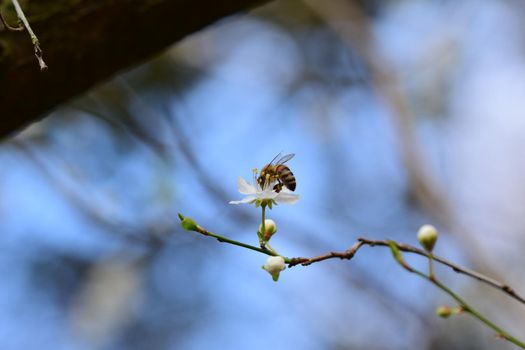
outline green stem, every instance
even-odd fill
[[[403,258],[400,251],[395,242],[389,240],[389,245],[396,261],[404,268],[408,271],[417,275],[429,281],[446,293],[459,303],[459,304],[465,311],[470,313],[474,317],[496,332],[498,336],[514,344],[523,349],[525,349],[525,344],[512,336],[507,332],[488,319],[470,305],[462,298],[450,289],[436,279],[432,269],[432,255],[429,254],[430,271],[428,276],[422,272],[413,268],[406,263]]]
[[[498,336],[514,344],[523,349],[525,349],[525,343],[517,339],[512,336],[507,332],[495,324],[484,316],[470,305],[462,298],[440,282],[435,278],[436,277],[431,278],[425,275],[418,271],[413,271],[422,277],[424,277],[453,298],[455,299],[464,310],[496,332]]]
[[[262,230],[261,234],[263,237],[266,232],[265,221],[265,216],[266,204],[262,204],[261,206],[262,210],[262,221],[261,226],[262,224]]]
[[[202,234],[206,236],[210,236],[215,238],[220,242],[226,243],[238,246],[245,248],[265,254],[271,256],[276,256],[278,255],[274,252],[265,248],[261,248],[244,243],[230,239],[226,237],[219,235],[213,233],[199,226],[198,225],[195,231]]]
[[[266,248],[275,254],[275,256],[280,256],[280,254],[272,247],[271,246],[267,241],[265,244]]]
[[[429,272],[429,277],[430,279],[434,279],[435,278],[433,266],[433,256],[431,252],[428,252],[428,256]]]
[[[271,247],[269,243],[265,239],[266,230],[265,221],[265,214],[266,206],[267,206],[264,202],[261,206],[262,210],[261,221],[262,219],[261,227],[262,225],[262,232],[258,232],[259,239],[260,243],[262,249],[267,249],[272,252],[274,256],[279,256],[279,255],[275,249]]]

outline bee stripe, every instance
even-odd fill
[[[286,171],[281,172],[281,178],[294,178],[294,177],[293,173],[289,170],[284,170]]]
[[[292,172],[287,166],[283,165],[278,165],[280,166],[277,166],[276,170],[282,182],[289,190],[294,191],[296,187],[296,180]]]

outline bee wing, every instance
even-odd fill
[[[276,163],[276,160],[280,157],[282,152],[279,153],[271,160],[269,164],[274,164],[275,161]]]
[[[277,165],[286,163],[288,161],[294,157],[296,155],[293,153],[282,156],[280,159],[277,160],[275,164]],[[277,157],[273,159],[275,160]],[[279,154],[278,157],[280,154],[279,152]]]

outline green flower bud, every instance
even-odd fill
[[[440,316],[438,317],[446,318],[450,317],[453,313],[453,311],[450,307],[446,306],[441,306],[436,309],[436,315]]]
[[[420,244],[424,247],[426,251],[431,252],[433,249],[438,237],[438,233],[435,227],[431,225],[423,225],[419,230],[418,229],[417,238]]]

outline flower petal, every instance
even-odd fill
[[[240,200],[236,201],[230,201],[229,204],[233,204],[237,205],[238,204],[242,204],[251,203],[257,199],[255,196],[248,196]]]
[[[296,194],[290,192],[286,192],[282,191],[275,197],[275,201],[280,204],[293,204],[297,202],[300,198],[300,196]]]
[[[238,190],[241,194],[252,195],[256,193],[257,191],[256,187],[247,182],[244,178],[240,177],[239,177],[237,182]]]
[[[257,192],[256,194],[258,198],[263,199],[275,199],[278,195],[278,193],[270,189],[266,189],[268,190]]]

